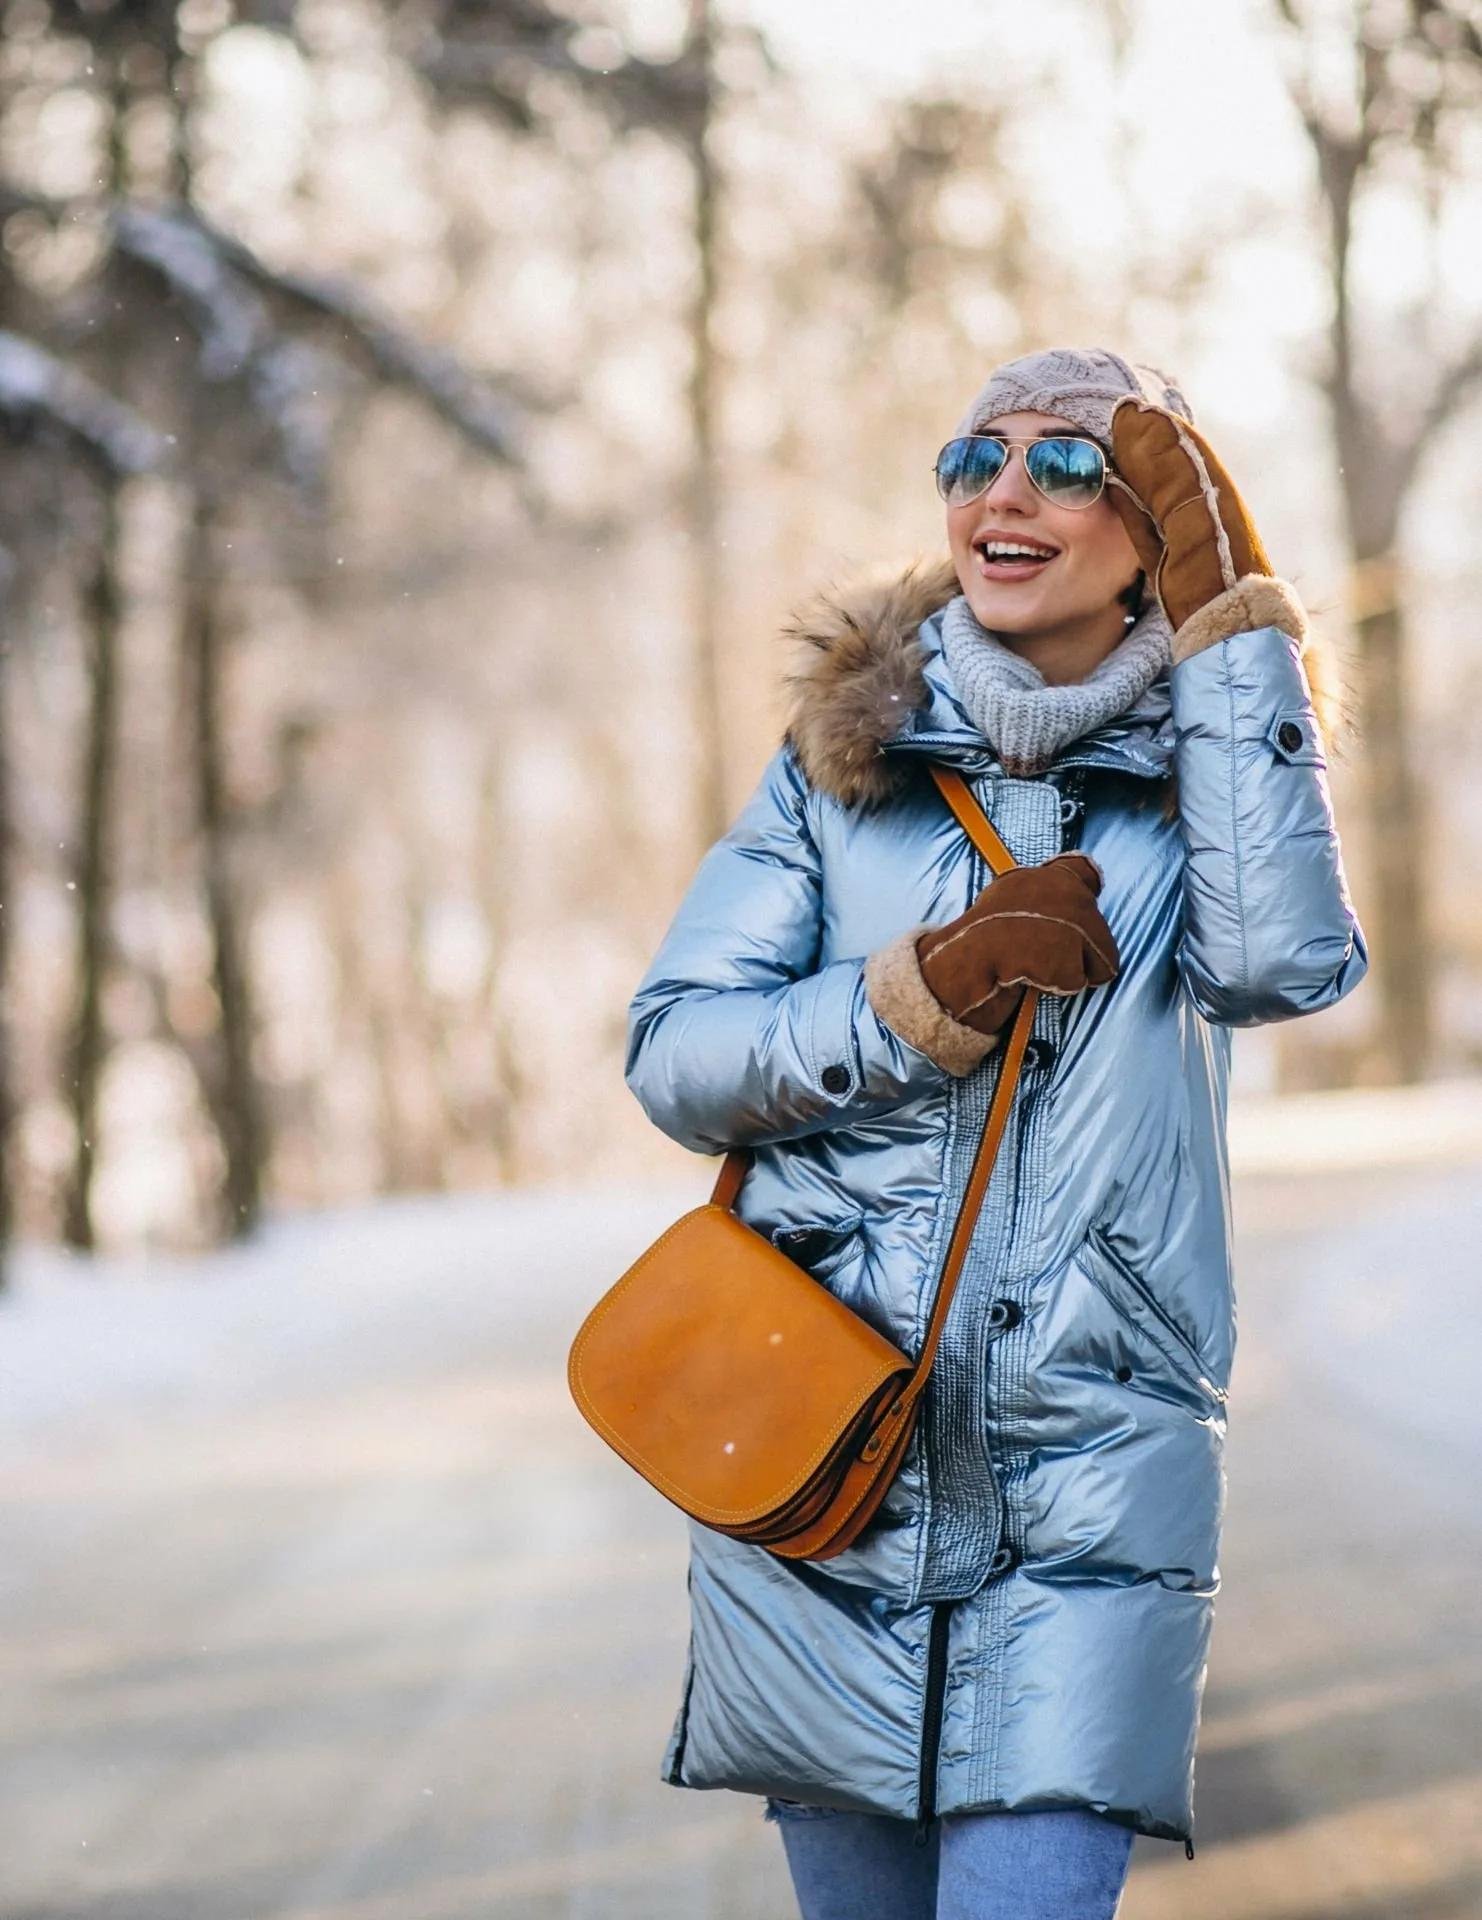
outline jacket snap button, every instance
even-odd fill
[[[1026,1049],[1026,1059],[1028,1064],[1035,1069],[1047,1069],[1052,1066],[1055,1056],[1055,1048],[1053,1043],[1042,1036],[1036,1036],[1030,1040]]]
[[[1296,752],[1304,743],[1304,734],[1302,728],[1294,721],[1285,721],[1279,727],[1277,733],[1277,743],[1286,752]]]
[[[1014,1548],[1007,1544],[1001,1544],[995,1552],[989,1564],[989,1575],[996,1578],[1006,1573],[1016,1564],[1017,1556]]]
[[[1129,1366],[1124,1364],[1118,1366],[1115,1370],[1115,1377],[1119,1382],[1126,1383],[1131,1381],[1133,1377],[1133,1369]]]
[[[1022,1310],[1016,1302],[1006,1299],[998,1299],[993,1302],[988,1315],[989,1326],[995,1333],[1009,1331],[1018,1325],[1022,1318]]]
[[[841,1064],[831,1064],[822,1071],[821,1080],[824,1089],[831,1093],[840,1093],[847,1090],[852,1080],[848,1068]]]

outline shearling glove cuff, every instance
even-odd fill
[[[1305,609],[1295,587],[1277,576],[1251,572],[1189,616],[1173,634],[1171,651],[1174,664],[1238,633],[1270,626],[1283,630],[1305,645],[1308,629]]]
[[[998,1043],[999,1033],[983,1033],[953,1018],[926,986],[916,948],[917,938],[931,930],[931,923],[918,923],[868,956],[863,970],[866,996],[881,1021],[905,1041],[957,1078],[968,1074]]]

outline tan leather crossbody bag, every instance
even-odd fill
[[[907,1449],[1014,1096],[1039,995],[1027,988],[1005,1046],[999,1078],[943,1265],[921,1351],[914,1361],[732,1210],[750,1159],[744,1148],[727,1152],[709,1200],[680,1217],[634,1262],[587,1314],[569,1351],[568,1382],[578,1408],[599,1435],[673,1504],[710,1527],[788,1558],[826,1560],[846,1550],[873,1517]],[[932,776],[996,876],[1016,864],[959,773],[933,763]]]

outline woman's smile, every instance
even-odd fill
[[[979,571],[985,579],[1009,583],[1029,578],[1042,572],[1051,564],[1061,550],[1057,544],[1027,532],[1018,532],[999,523],[982,528],[971,540],[971,549]]]
[[[974,555],[980,572],[985,579],[998,582],[1011,583],[1032,578],[1044,572],[1058,555],[1049,553],[1035,559],[1019,556],[1013,557],[997,554],[994,546],[985,547],[980,545],[974,547]]]

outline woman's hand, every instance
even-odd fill
[[[958,1077],[971,1071],[997,1044],[1003,1027],[1012,1019],[1028,986],[1063,996],[1108,983],[1119,971],[1120,959],[1112,934],[1095,903],[1103,881],[1099,867],[1084,853],[1067,852],[1035,867],[1015,867],[991,881],[964,912],[946,924],[913,926],[867,957],[864,974],[867,997],[882,1022],[937,1064]]]
[[[1132,395],[1117,403],[1112,419],[1113,465],[1138,498],[1115,486],[1111,498],[1174,631],[1173,656],[1175,663],[1237,632],[1276,625],[1302,642],[1306,634],[1306,614],[1293,586],[1276,577],[1238,488],[1204,436],[1184,417]]]
[[[940,1005],[955,1019],[983,1034],[995,1034],[1012,1018],[1027,987],[1066,996],[1114,980],[1121,963],[1115,941],[1095,902],[1102,885],[1101,871],[1085,853],[1066,852],[1039,866],[1011,868],[984,888],[962,916],[917,936],[916,951],[922,978]]]

